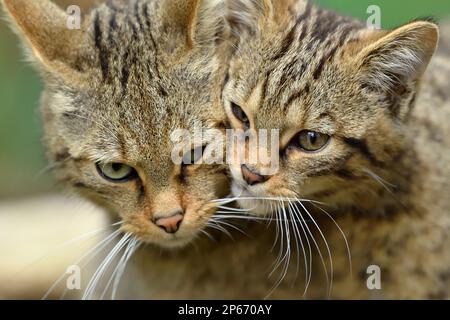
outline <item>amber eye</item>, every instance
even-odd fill
[[[326,145],[330,138],[328,135],[313,131],[305,131],[307,130],[301,132],[293,139],[292,144],[307,152],[313,152],[318,151]]]
[[[103,178],[112,182],[119,183],[126,182],[137,178],[137,173],[134,168],[125,164],[121,163],[102,163],[98,162],[96,165],[97,170]]]
[[[231,109],[233,113],[233,114],[238,120],[244,124],[245,128],[250,128],[250,122],[248,117],[241,107],[236,104],[232,102],[231,103]]]

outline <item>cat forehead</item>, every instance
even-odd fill
[[[365,25],[359,21],[313,6],[309,3],[303,11],[291,17],[289,23],[282,26],[269,25],[261,29],[254,37],[243,37],[232,59],[231,77],[237,82],[238,94],[245,96],[259,84],[262,78],[271,78],[274,86],[289,86],[295,80],[312,81],[317,80],[327,63],[333,60],[343,47],[350,42],[357,41]],[[272,84],[268,83],[268,88]]]

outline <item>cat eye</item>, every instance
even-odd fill
[[[182,160],[183,165],[192,165],[197,163],[203,156],[206,146],[201,146],[196,148],[195,148],[185,154]]]
[[[98,162],[96,165],[97,170],[102,177],[112,182],[119,183],[126,182],[134,179],[138,177],[136,170],[130,166],[122,163],[104,163]]]
[[[249,129],[250,127],[250,122],[248,117],[241,107],[236,104],[232,102],[231,103],[231,109],[233,114],[238,120],[244,124],[245,128]]]
[[[308,131],[306,130],[301,132],[292,140],[292,144],[307,152],[315,152],[320,150],[325,147],[328,142],[330,138],[328,135],[313,131]]]

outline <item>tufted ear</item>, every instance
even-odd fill
[[[376,90],[400,94],[404,89],[416,84],[425,71],[436,49],[439,37],[438,28],[434,23],[423,21],[418,21],[403,26],[390,32],[380,31],[371,31],[370,39],[356,57],[356,64],[361,72],[364,81],[366,85]]]
[[[23,39],[31,60],[37,63],[38,68],[66,79],[75,77],[78,72],[77,68],[86,38],[83,29],[73,29],[69,28],[68,23],[70,17],[60,8],[49,0],[2,0],[4,8],[10,19],[14,29]]]
[[[214,43],[224,26],[224,0],[163,0],[163,20],[167,21],[185,35],[187,47],[191,47],[195,45],[203,45],[206,43]]]

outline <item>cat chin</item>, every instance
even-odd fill
[[[184,248],[194,241],[195,237],[184,237],[182,238],[177,238],[170,240],[163,240],[155,242],[156,241],[147,241],[144,239],[143,241],[166,250],[173,250],[182,249]]]
[[[253,200],[247,198],[256,198],[259,196],[252,193],[245,188],[237,184],[233,183],[232,188],[232,192],[234,196],[238,198],[236,201],[240,208],[248,210],[247,214],[251,215],[264,216],[269,216],[272,212],[269,202],[257,199]]]

